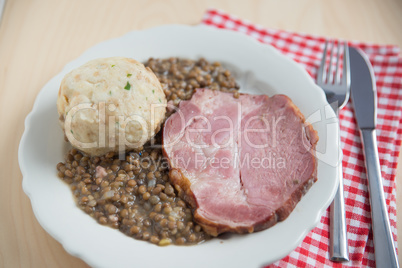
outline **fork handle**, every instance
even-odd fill
[[[336,194],[332,203],[330,207],[330,260],[336,262],[342,262],[349,261],[348,241],[347,234],[345,214],[344,196],[343,181],[342,164],[341,160],[337,168],[337,177],[339,181],[339,185]]]
[[[361,134],[363,145],[366,168],[367,174],[369,195],[374,243],[374,250],[376,263],[376,267],[390,267],[395,268],[399,267],[391,230],[386,206],[381,175],[377,146],[375,129],[362,129]]]

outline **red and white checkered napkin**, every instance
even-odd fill
[[[349,266],[354,267],[369,266],[374,267],[375,263],[370,210],[366,181],[365,166],[361,142],[354,115],[353,108],[350,101],[340,113],[341,140],[343,151],[343,170],[345,190],[346,216],[351,261],[342,265],[334,263],[329,260],[329,209],[322,217],[317,227],[310,232],[299,246],[285,258],[271,265],[271,267],[316,267]],[[360,47],[368,56],[373,66],[376,78],[378,99],[377,130],[378,147],[385,194],[391,226],[395,242],[397,237],[396,220],[396,198],[395,175],[398,157],[402,139],[402,58],[398,58],[399,48],[395,46],[376,45],[354,42],[349,42],[349,45]],[[203,17],[202,23],[214,27],[228,29],[245,33],[264,43],[271,45],[304,67],[314,79],[316,75],[326,38],[278,30],[266,29],[222,12],[214,9],[209,9]]]

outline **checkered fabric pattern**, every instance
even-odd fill
[[[329,209],[322,217],[317,227],[310,232],[299,246],[285,258],[274,263],[269,267],[363,267],[375,267],[375,261],[368,191],[366,183],[366,173],[361,141],[354,116],[353,108],[350,101],[339,114],[341,133],[341,141],[343,152],[343,170],[345,190],[346,218],[349,241],[350,262],[342,264],[333,263],[329,259]],[[369,44],[357,42],[349,42],[349,45],[360,47],[368,56],[373,66],[376,78],[378,99],[377,130],[377,140],[385,194],[391,226],[395,242],[397,238],[396,219],[396,193],[395,176],[397,163],[402,137],[402,60],[399,56],[399,48],[395,46]],[[263,43],[269,44],[304,67],[311,76],[315,78],[320,62],[325,41],[330,39],[305,34],[295,33],[279,30],[267,29],[218,10],[210,9],[204,15],[202,23],[214,27],[228,29],[244,33],[253,37]]]

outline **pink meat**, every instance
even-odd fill
[[[179,111],[169,117],[165,124],[163,134],[164,151],[171,167],[170,178],[181,196],[194,208],[194,219],[209,233],[213,235],[228,231],[242,233],[257,231],[268,228],[277,222],[285,219],[291,212],[304,194],[316,179],[316,165],[314,151],[318,138],[317,133],[310,125],[306,125],[304,117],[288,97],[281,95],[272,96],[241,94],[237,100],[232,94],[206,89],[198,89],[191,100],[180,102]]]
[[[95,171],[95,178],[104,178],[107,174],[106,169],[101,166],[96,166]]]

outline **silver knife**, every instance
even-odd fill
[[[371,210],[372,228],[373,232],[376,267],[380,268],[389,267],[399,267],[390,225],[385,201],[376,140],[377,140],[375,127],[376,123],[376,84],[373,69],[366,55],[360,49],[349,47],[351,78],[351,94],[357,123],[360,131],[365,161]]]

